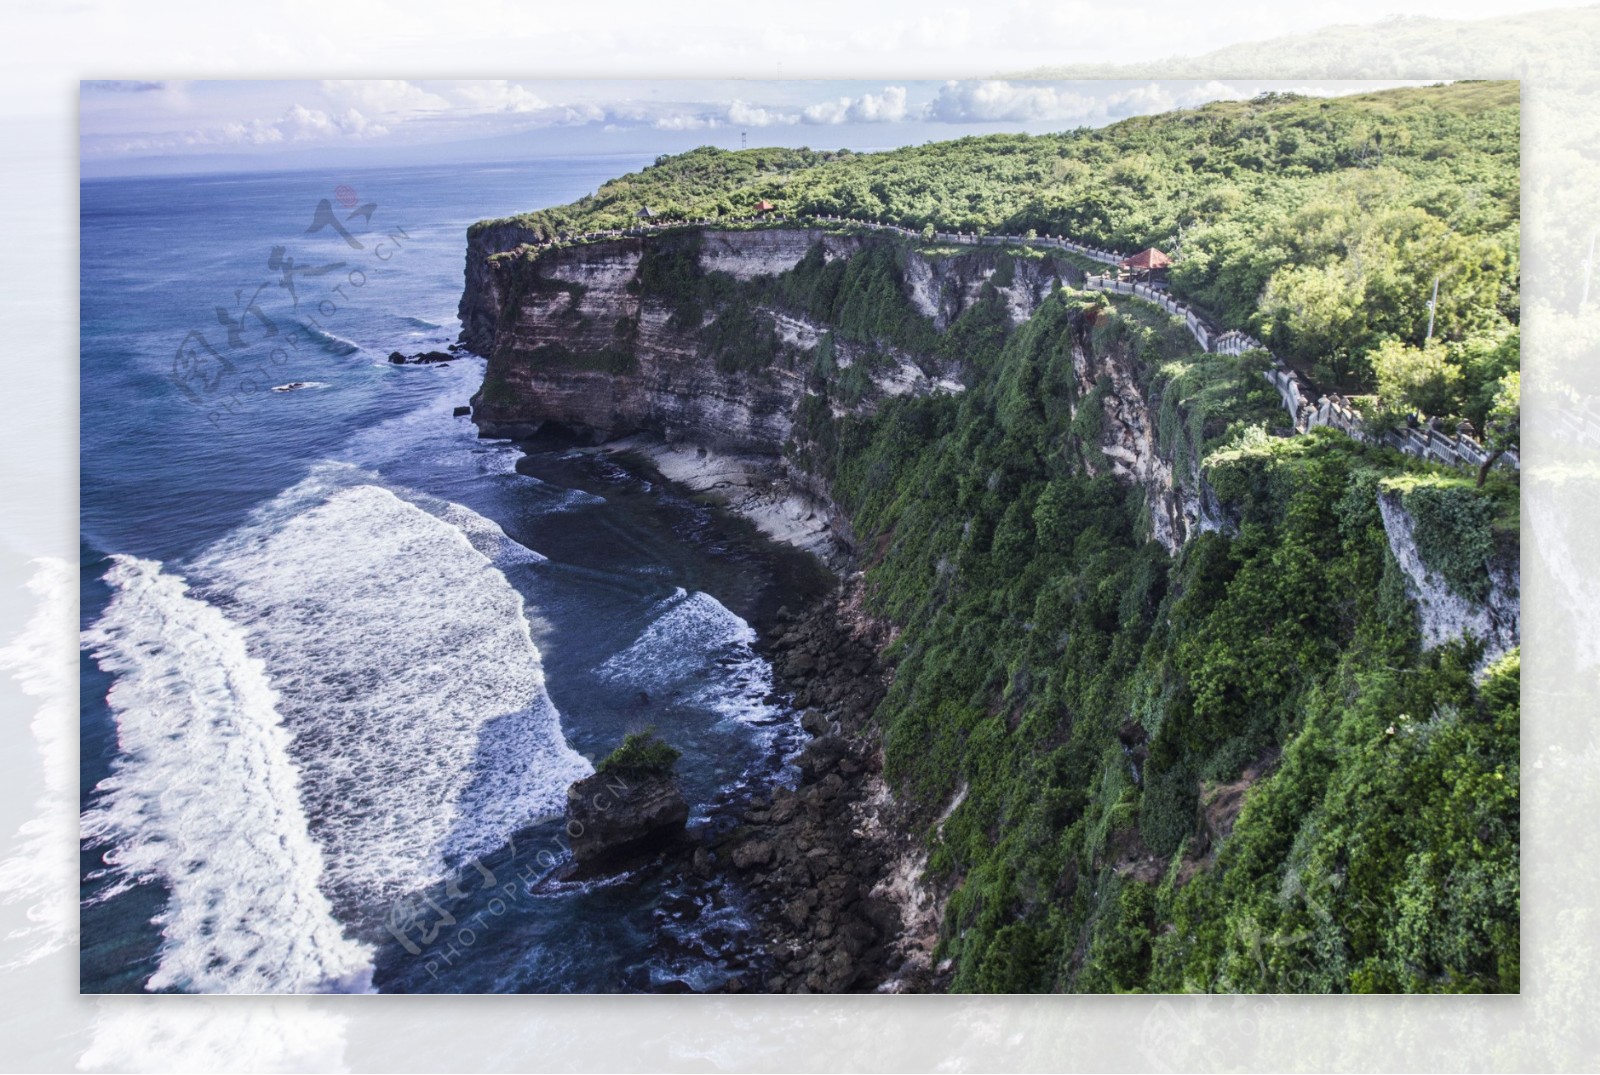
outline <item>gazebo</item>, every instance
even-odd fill
[[[773,212],[776,208],[775,204],[764,199],[757,202],[755,206],[755,212],[758,214],[765,214]]]
[[[1119,271],[1126,274],[1133,279],[1151,282],[1164,280],[1167,268],[1172,264],[1171,259],[1163,252],[1155,248],[1148,248],[1121,261],[1118,266]]]

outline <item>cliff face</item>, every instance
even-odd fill
[[[685,438],[713,449],[771,455],[782,452],[806,387],[807,362],[832,327],[775,304],[760,304],[758,315],[772,324],[778,338],[775,359],[753,370],[709,356],[704,335],[717,311],[700,309],[687,319],[678,297],[653,286],[645,259],[652,239],[625,239],[548,251],[535,258],[504,255],[532,237],[514,224],[476,229],[470,237],[461,312],[463,343],[489,358],[485,387],[476,401],[475,417],[485,435],[523,436],[550,422],[599,441],[639,433],[655,433],[670,442]],[[705,231],[693,251],[700,275],[746,283],[783,274],[819,246],[826,261],[857,256],[873,239],[802,229],[743,232]],[[907,299],[941,331],[973,303],[996,271],[994,254],[982,251],[935,258],[907,257],[903,282]],[[832,340],[834,362],[841,371],[865,359],[871,366],[858,408],[869,409],[886,396],[960,390],[956,364],[896,347]],[[1026,319],[1061,278],[1052,262],[1020,264],[999,291],[1014,322]]]
[[[553,426],[598,443],[633,437],[650,444],[665,473],[692,486],[741,491],[734,505],[774,534],[833,558],[848,541],[848,522],[829,500],[824,483],[796,462],[797,418],[822,377],[838,380],[854,369],[855,389],[845,403],[834,392],[826,404],[833,415],[868,413],[890,396],[962,390],[961,362],[877,339],[867,344],[776,298],[772,282],[818,252],[824,264],[857,257],[887,240],[797,228],[632,238],[533,252],[523,247],[533,236],[516,225],[492,225],[471,232],[461,310],[464,344],[489,357],[484,386],[474,400],[474,418],[485,436],[522,436]],[[1154,412],[1130,353],[1116,346],[1098,355],[1084,338],[1074,345],[1074,371],[1080,395],[1104,409],[1099,456],[1084,460],[1091,471],[1107,471],[1146,490],[1152,536],[1173,552],[1194,533],[1221,525],[1199,480],[1175,472],[1156,446]],[[1081,273],[1049,258],[1007,258],[992,248],[928,254],[901,248],[896,281],[905,304],[941,334],[987,296],[1014,326],[1027,320],[1062,282],[1080,283]],[[759,362],[746,362],[718,342],[723,312],[736,305],[759,324],[769,350]],[[710,301],[686,301],[681,284],[686,273],[708,291]],[[1108,381],[1110,389],[1091,396],[1096,384]]]
[[[1215,495],[1200,474],[1184,474],[1158,449],[1155,409],[1139,378],[1134,357],[1125,346],[1115,346],[1097,354],[1081,336],[1073,345],[1073,365],[1082,407],[1093,405],[1097,398],[1103,413],[1097,455],[1083,460],[1090,473],[1108,472],[1127,484],[1138,486],[1144,491],[1151,535],[1172,554],[1197,533],[1224,528],[1226,524],[1216,504]],[[1093,390],[1103,377],[1107,388],[1097,396]]]
[[[1479,600],[1457,593],[1442,574],[1427,564],[1417,541],[1415,521],[1397,493],[1383,491],[1377,499],[1391,551],[1405,575],[1407,592],[1416,606],[1424,647],[1429,649],[1451,641],[1471,637],[1483,642],[1485,649],[1478,666],[1481,671],[1520,643],[1520,570],[1516,559],[1498,554],[1485,564],[1488,585]]]

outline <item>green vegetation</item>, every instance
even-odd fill
[[[1414,537],[1421,560],[1440,575],[1454,592],[1480,602],[1487,594],[1489,582],[1486,565],[1504,548],[1515,548],[1519,518],[1515,484],[1503,481],[1485,489],[1458,471],[1409,475],[1384,480],[1383,490],[1401,494],[1401,502],[1414,522]]]
[[[622,744],[596,766],[596,772],[640,779],[671,776],[681,752],[664,742],[651,730],[627,734]]]
[[[1199,355],[1177,326],[1136,306],[1062,292],[1026,324],[969,355],[978,374],[962,396],[891,400],[872,419],[812,417],[814,446],[865,547],[884,550],[867,571],[874,608],[905,627],[892,651],[897,677],[881,710],[888,776],[927,818],[931,875],[951,888],[940,954],[955,958],[957,990],[1516,990],[1518,979],[1517,663],[1513,655],[1475,683],[1471,643],[1422,652],[1415,613],[1388,547],[1376,500],[1386,481],[1400,481],[1425,551],[1469,591],[1482,573],[1483,537],[1507,495],[1505,480],[1488,488],[1326,430],[1285,439],[1264,432],[1282,420],[1274,392],[1258,390],[1260,356]],[[1097,451],[1105,382],[1079,397],[1071,365],[1072,344],[1133,356],[1141,388],[1159,412],[1162,447],[1203,471],[1238,531],[1200,534],[1174,557],[1143,537],[1143,491],[1085,471]],[[966,796],[941,826],[932,823],[963,788]]]
[[[1058,234],[1128,250],[1154,245],[1176,252],[1172,290],[1215,313],[1227,327],[1246,328],[1324,383],[1361,391],[1374,385],[1370,355],[1389,340],[1419,348],[1426,333],[1433,280],[1441,279],[1434,337],[1457,351],[1449,359],[1470,375],[1472,357],[1501,345],[1519,320],[1519,101],[1515,82],[1475,82],[1321,99],[1276,94],[1047,136],[995,135],[866,154],[767,149],[727,152],[702,147],[610,182],[575,204],[514,218],[541,237],[632,225],[642,204],[666,219],[746,215],[763,198],[788,215],[828,214],[942,230]],[[1480,429],[1484,402],[1469,394],[1433,414],[1470,416]]]

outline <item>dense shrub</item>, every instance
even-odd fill
[[[681,753],[658,737],[653,731],[629,733],[615,750],[596,765],[596,773],[608,773],[640,779],[655,777],[670,776]]]

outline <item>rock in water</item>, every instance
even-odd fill
[[[472,407],[463,405],[454,407],[453,416],[457,417],[470,416]]]
[[[598,765],[596,773],[569,786],[567,801],[567,830],[575,863],[581,866],[647,852],[669,843],[683,831],[689,810],[672,772],[679,752],[648,733],[629,734],[620,748]]]
[[[647,852],[672,841],[685,827],[689,809],[673,777],[657,775],[639,777],[632,774],[607,772],[591,776],[570,785],[567,803],[567,830],[575,863],[581,865]]]

